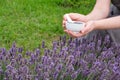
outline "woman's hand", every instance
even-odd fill
[[[87,22],[87,17],[84,15],[76,13],[68,13],[68,14],[73,21],[76,21]],[[67,19],[66,18],[66,13],[63,17],[63,20],[62,25],[65,30],[66,30],[66,25],[65,27]]]

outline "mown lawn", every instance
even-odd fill
[[[65,13],[74,12],[85,14],[89,13],[92,9],[95,0],[81,0],[79,1],[81,5],[79,7],[65,6],[58,5],[59,2],[61,2],[61,0],[0,0],[0,47],[4,47],[8,49],[12,44],[15,41],[17,45],[17,46],[21,46],[25,48],[23,49],[28,49],[32,50],[38,47],[40,47],[42,41],[45,41],[47,46],[51,47],[52,41],[60,39],[59,38],[59,36],[66,35],[63,31],[62,24],[62,20],[63,16]]]

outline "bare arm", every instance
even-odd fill
[[[111,29],[120,28],[120,16],[115,16],[117,17],[113,17],[101,20],[95,21],[95,29]]]
[[[100,30],[111,29],[115,29],[120,28],[120,16],[115,16],[117,17],[113,17],[99,20],[91,21],[89,21],[87,22],[85,27],[80,33],[76,34],[75,34],[71,31],[66,30],[65,32],[66,32],[73,37],[80,37],[85,35],[94,30]]]
[[[86,16],[88,21],[93,20],[97,20],[105,18],[108,16],[110,9],[111,0],[96,0],[96,3],[92,11],[90,11],[92,12],[87,15]]]

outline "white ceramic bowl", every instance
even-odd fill
[[[84,22],[75,22],[77,21],[69,22],[67,20],[66,25],[66,29],[69,30],[73,31],[74,32],[79,32],[84,28],[85,24]]]

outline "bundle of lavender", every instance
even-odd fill
[[[15,43],[13,43],[12,47],[8,50],[4,48],[0,48],[0,76],[1,80],[119,80],[120,78],[120,46],[110,41],[110,37],[107,35],[103,38],[98,35],[96,35],[90,40],[84,39],[86,38],[80,39],[75,39],[69,38],[69,39],[64,36],[59,39],[58,41],[54,41],[53,44],[52,48],[47,48],[45,43],[43,40],[41,47],[42,48],[38,48],[34,51],[24,51],[24,49],[20,47],[21,48],[17,47]]]

